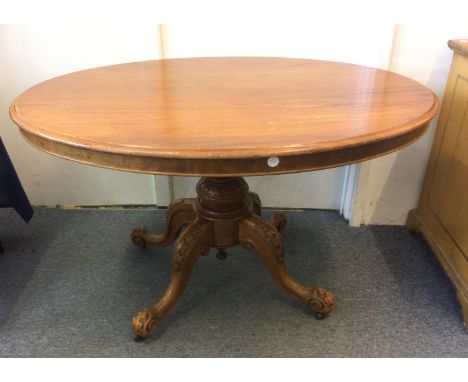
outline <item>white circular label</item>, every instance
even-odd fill
[[[271,167],[277,167],[280,161],[278,157],[274,156],[276,157],[270,157],[267,161],[268,166]]]

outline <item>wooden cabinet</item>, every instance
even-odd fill
[[[410,229],[420,232],[428,242],[434,253],[440,261],[457,291],[457,296],[462,308],[465,327],[468,323],[468,40],[451,40],[448,44],[454,52],[453,61],[446,88],[436,133],[429,162],[423,189],[418,207],[409,213],[407,224]]]

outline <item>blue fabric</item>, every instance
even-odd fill
[[[27,222],[29,222],[33,215],[33,210],[18,177],[4,145],[0,137],[0,206],[4,207],[7,206],[12,206],[21,217]]]

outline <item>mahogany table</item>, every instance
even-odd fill
[[[291,173],[335,167],[369,159],[401,148],[418,139],[425,131],[438,110],[438,101],[432,92],[411,79],[389,72],[351,64],[300,59],[240,57],[169,59],[116,65],[76,72],[46,81],[31,88],[14,100],[10,107],[10,114],[25,139],[37,148],[60,157],[107,168],[152,174],[201,176],[197,189],[197,198],[175,200],[167,211],[167,226],[164,234],[156,235],[137,227],[130,236],[136,245],[167,245],[175,239],[170,283],[164,295],[155,306],[141,310],[133,319],[132,325],[137,341],[154,333],[158,323],[174,305],[181,294],[198,259],[213,247],[218,249],[218,258],[225,258],[225,248],[239,244],[260,254],[274,281],[287,292],[310,306],[318,318],[324,317],[335,305],[334,294],[322,288],[301,286],[289,276],[285,266],[283,240],[280,232],[286,223],[286,215],[277,213],[269,221],[262,219],[260,197],[249,190],[243,176]]]

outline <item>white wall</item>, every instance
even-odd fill
[[[11,121],[8,114],[8,107],[13,98],[34,84],[50,78],[70,72],[92,67],[140,60],[155,59],[159,57],[159,38],[157,26],[133,25],[104,26],[88,25],[48,26],[2,25],[0,31],[0,134],[16,168],[19,176],[31,201],[35,205],[75,204],[80,205],[125,204],[154,204],[156,200],[153,176],[127,173],[96,168],[53,157],[34,148],[20,137],[17,127]]]
[[[417,142],[398,152],[367,162],[361,169],[364,175],[358,188],[354,206],[354,224],[404,224],[409,210],[417,206],[418,201],[432,144],[434,129],[438,120],[434,120],[431,125],[431,130]],[[430,25],[400,25],[396,26],[389,66],[389,70],[409,77],[428,87],[442,100],[443,95],[452,57],[452,52],[447,45],[448,40],[454,38],[466,38],[468,34],[468,25],[456,25],[435,23]]]

